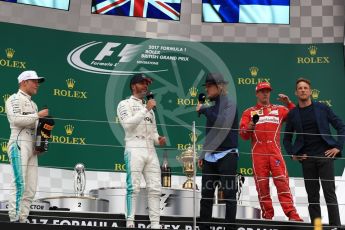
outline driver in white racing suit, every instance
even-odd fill
[[[18,76],[19,91],[9,97],[5,104],[6,108],[7,117],[10,124],[11,134],[8,144],[8,153],[12,169],[11,173],[12,177],[9,201],[9,217],[11,222],[25,222],[29,214],[31,204],[36,193],[37,179],[37,155],[34,150],[36,130],[38,118],[48,116],[48,109],[44,109],[38,112],[37,105],[31,100],[31,96],[36,94],[38,90],[39,84],[43,82],[45,78],[38,77],[36,71],[24,71]]]
[[[160,207],[161,185],[161,174],[159,161],[155,149],[154,144],[164,145],[166,141],[165,137],[159,135],[157,129],[154,112],[153,111],[156,105],[156,101],[152,98],[145,103],[143,99],[147,93],[148,85],[152,83],[152,79],[148,78],[142,74],[135,74],[130,81],[130,87],[133,95],[128,99],[123,100],[118,104],[117,111],[117,115],[125,132],[125,150],[124,157],[127,175],[126,184],[127,182],[126,209],[126,227],[134,227],[134,220],[136,205],[136,199],[140,190],[141,178],[143,174],[145,181],[148,194],[148,200],[149,216],[151,223],[151,228],[160,229]]]

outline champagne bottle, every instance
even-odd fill
[[[218,195],[217,193],[218,197],[218,204],[220,204],[225,203],[224,196],[224,192],[220,181],[219,180],[218,189]]]
[[[161,183],[162,187],[171,187],[171,168],[169,166],[168,162],[167,151],[165,151],[163,157],[163,161],[161,167]]]

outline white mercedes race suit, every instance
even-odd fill
[[[127,174],[126,184],[127,182],[126,213],[127,223],[134,220],[136,205],[136,199],[140,189],[141,175],[143,174],[146,184],[148,195],[149,216],[151,223],[151,228],[159,228],[160,214],[161,177],[159,161],[155,150],[154,143],[158,144],[158,135],[154,113],[152,110],[148,111],[142,100],[132,96],[130,98],[120,102],[117,109],[117,114],[120,120],[120,122],[125,131],[125,151],[124,156]]]
[[[36,128],[38,120],[37,105],[32,101],[30,96],[19,89],[18,93],[11,95],[6,102],[6,109],[7,117],[9,121],[11,130],[11,135],[8,144],[8,153],[12,169],[12,178],[9,202],[9,213],[10,221],[16,221],[25,222],[29,214],[29,209],[36,192],[37,178],[37,156],[34,152],[34,145]]]

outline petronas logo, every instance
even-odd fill
[[[193,86],[193,88],[192,86],[189,90],[189,94],[190,92],[191,97],[196,97],[198,92],[198,89],[197,88]]]
[[[69,124],[64,126],[66,133],[68,136],[72,135],[74,130],[74,126],[73,126]]]
[[[253,66],[249,68],[249,69],[251,76],[256,77],[258,75],[259,69],[258,67]]]
[[[6,50],[5,48],[6,56],[8,59],[12,59],[14,55],[15,51],[15,50],[11,48],[7,48]]]
[[[75,81],[76,82],[74,79],[70,78],[66,80],[67,85],[68,89],[73,89],[75,85]]]

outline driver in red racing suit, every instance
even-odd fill
[[[286,117],[290,109],[294,108],[295,106],[286,95],[280,94],[278,100],[283,102],[288,106],[274,105],[270,103],[270,93],[272,89],[268,82],[259,82],[256,88],[257,105],[249,108],[243,112],[240,124],[240,136],[245,140],[251,139],[252,151],[252,158],[254,177],[259,200],[262,211],[262,217],[265,219],[272,219],[274,215],[274,210],[272,204],[272,200],[270,196],[269,179],[271,173],[274,183],[277,189],[278,198],[285,214],[291,221],[303,221],[298,214],[293,204],[293,200],[289,186],[289,180],[284,159],[281,152],[280,141],[280,132],[282,124]],[[257,119],[255,122],[255,114]]]

